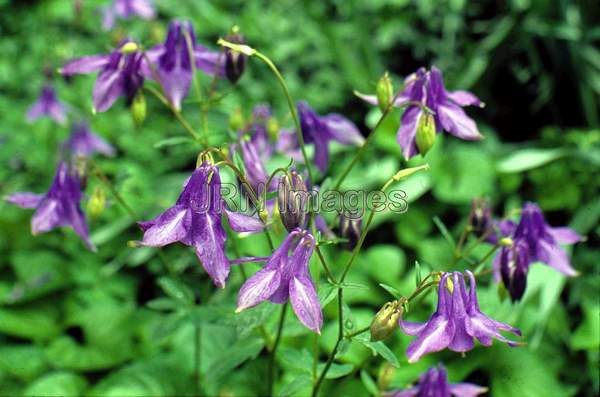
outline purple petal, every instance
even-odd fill
[[[269,262],[265,267],[256,273],[245,282],[240,289],[238,297],[236,313],[243,310],[254,306],[269,298],[279,287],[281,282],[281,276],[277,264]]]
[[[5,198],[6,201],[10,203],[18,206],[22,208],[31,209],[35,208],[39,205],[42,200],[44,196],[39,194],[37,194],[30,192],[18,192],[12,194]]]
[[[579,274],[570,264],[569,258],[564,250],[558,244],[553,244],[541,238],[538,242],[538,248],[536,254],[536,258],[540,261],[552,267],[558,271],[568,276],[575,276]]]
[[[361,99],[371,105],[377,106],[378,104],[378,100],[376,95],[371,95],[363,94],[357,91],[354,91],[354,94]]]
[[[329,157],[329,145],[327,140],[323,140],[321,136],[317,136],[314,143],[315,149],[315,160],[314,158],[315,163],[321,172],[325,173],[328,167]]]
[[[467,106],[474,106],[483,107],[484,105],[482,101],[478,97],[471,93],[467,91],[458,90],[451,92],[447,92],[447,97],[453,102],[458,105],[462,107]]]
[[[188,93],[192,82],[193,74],[191,68],[185,68],[180,63],[181,60],[179,54],[174,55],[176,64],[169,70],[161,67],[158,70],[162,86],[167,97],[177,110],[181,110],[181,101]],[[187,51],[187,48],[182,50]]]
[[[77,235],[83,240],[86,245],[90,250],[95,252],[96,248],[90,239],[88,226],[83,213],[79,205],[79,202],[71,202],[65,210],[66,214],[65,214],[68,218],[71,226]]]
[[[401,117],[401,124],[397,133],[397,143],[401,146],[404,157],[407,160],[416,155],[418,151],[415,140],[418,123],[422,113],[421,108],[417,106],[410,106],[405,111]]]
[[[35,235],[47,232],[57,227],[64,226],[68,221],[65,216],[61,204],[58,199],[50,198],[45,197],[40,203],[31,220],[31,224],[32,234]]]
[[[187,208],[181,205],[177,205],[168,209],[152,221],[144,222],[139,223],[144,231],[144,236],[141,242],[142,245],[158,247],[163,246],[186,239],[191,231],[192,217],[191,211]]]
[[[31,105],[26,114],[26,118],[28,122],[32,122],[41,117],[45,115],[45,107],[41,100],[37,100],[34,104]]]
[[[125,94],[124,76],[121,70],[105,69],[99,75],[95,83],[93,91],[93,102],[95,111],[100,112],[106,111],[107,109],[111,107],[118,97]]]
[[[449,385],[449,388],[452,395],[456,397],[475,397],[488,391],[488,388],[479,386],[474,384],[466,383],[458,383]]]
[[[131,11],[144,19],[152,19],[156,16],[156,12],[151,2],[147,0],[134,0],[129,2],[129,6],[131,7]]]
[[[330,229],[325,220],[320,214],[317,214],[314,220],[315,224],[315,226],[319,232],[321,232],[322,235],[328,239],[334,239],[335,235],[331,229]]]
[[[464,352],[473,349],[474,345],[473,337],[469,335],[466,329],[465,323],[467,315],[466,310],[466,305],[467,297],[463,274],[455,272],[453,275],[453,282],[452,311],[452,319],[455,325],[455,333],[453,338],[448,347],[450,350],[458,352]]]
[[[60,71],[61,74],[68,76],[75,74],[86,74],[94,72],[101,69],[108,64],[110,56],[108,55],[94,55],[90,56],[86,56],[75,59],[66,63]]]
[[[303,272],[292,277],[289,286],[290,301],[293,308],[300,321],[308,328],[315,332],[320,334],[320,330],[323,322],[322,313],[318,297],[314,285],[307,272]]]
[[[416,322],[412,322],[404,320],[403,320],[401,316],[398,321],[399,326],[402,331],[403,332],[408,335],[412,336],[416,336],[423,331],[427,324],[427,322],[420,323]]]
[[[453,135],[461,139],[468,140],[477,140],[482,139],[482,137],[478,130],[476,123],[470,118],[465,113],[460,106],[450,102],[446,102],[438,105],[437,110],[437,115],[444,130]]]
[[[568,227],[549,227],[549,232],[554,239],[560,244],[572,244],[583,241],[583,237],[576,232],[572,229]]]
[[[225,75],[224,66],[225,60],[222,52],[211,51],[201,46],[197,46],[194,50],[195,65],[197,69],[201,70],[211,76],[216,74],[222,77]]]
[[[265,225],[258,218],[235,212],[225,209],[224,211],[227,218],[232,229],[237,232],[260,232],[264,230]]]
[[[397,390],[388,392],[383,395],[386,397],[415,397],[419,395],[420,389],[417,387],[413,387],[405,390]]]
[[[49,103],[48,110],[48,115],[58,123],[62,125],[66,123],[67,119],[66,114],[66,110],[65,106],[61,103],[57,101],[50,104]]]
[[[455,328],[454,324],[448,317],[440,315],[436,313],[429,320],[426,325],[417,338],[408,346],[407,350],[408,362],[413,363],[417,361],[425,354],[442,350],[448,347],[454,336]]]
[[[364,142],[364,138],[355,124],[343,116],[338,114],[333,113],[321,118],[327,127],[330,137],[331,138],[343,144],[352,145],[362,145]]]
[[[193,229],[196,253],[206,271],[212,279],[216,286],[223,289],[230,270],[230,265],[225,253],[225,246],[226,234],[221,223],[221,218],[220,214],[205,211],[201,213],[194,213]]]

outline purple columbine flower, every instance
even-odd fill
[[[67,151],[77,157],[88,157],[95,153],[99,153],[109,157],[115,156],[115,148],[102,138],[90,130],[89,125],[85,122],[81,122],[74,125],[70,136],[63,146],[63,150]]]
[[[153,220],[138,223],[144,233],[141,245],[159,247],[178,242],[194,247],[197,255],[202,265],[217,287],[224,288],[230,269],[230,263],[225,253],[225,246],[226,234],[222,224],[222,215],[225,214],[232,229],[238,232],[254,232],[262,230],[263,226],[258,219],[228,210],[225,206],[221,197],[221,182],[218,168],[207,163],[203,163],[200,167],[196,169],[186,183],[175,205],[165,211]]]
[[[146,20],[152,19],[156,16],[156,12],[152,3],[150,0],[113,0],[112,4],[102,9],[103,17],[102,25],[103,29],[108,30],[113,28],[115,20],[118,18],[126,19],[136,15]]]
[[[297,105],[304,142],[308,144],[312,143],[315,147],[315,162],[317,166],[323,173],[327,170],[329,161],[329,142],[334,140],[343,144],[363,145],[364,139],[359,130],[350,120],[339,114],[332,113],[325,116],[321,116],[314,111],[306,102],[299,102]]]
[[[323,320],[320,304],[315,288],[309,273],[309,262],[315,246],[315,240],[309,232],[300,229],[296,229],[289,233],[281,246],[276,249],[268,260],[265,266],[246,281],[239,291],[237,312],[254,306],[268,299],[272,302],[280,304],[290,300],[292,307],[298,318],[305,326],[316,333],[320,333]],[[290,256],[289,250],[293,250]]]
[[[406,107],[401,117],[401,123],[397,133],[397,140],[403,151],[404,158],[408,159],[414,156],[419,152],[416,143],[416,135],[421,117],[425,115],[426,107],[433,112],[437,133],[443,130],[452,135],[464,140],[477,140],[482,138],[475,122],[463,111],[462,107],[473,105],[483,107],[484,105],[475,95],[467,91],[446,91],[441,71],[433,66],[430,71],[420,68],[414,73],[405,79],[404,88],[394,101],[393,106],[398,107]],[[360,94],[359,97],[371,104],[377,105],[377,96],[365,95]]]
[[[70,76],[76,74],[88,74],[100,70],[93,91],[93,106],[95,112],[103,112],[110,108],[119,96],[124,96],[130,104],[142,85],[145,77],[150,77],[150,68],[136,43],[130,40],[125,40],[109,54],[86,56],[75,59],[69,62],[60,70],[64,76]]]
[[[211,51],[197,43],[193,27],[190,22],[175,20],[169,24],[168,34],[164,44],[156,46],[146,52],[151,63],[158,65],[158,77],[167,97],[176,109],[180,109],[182,99],[188,94],[192,81],[194,68],[200,70],[209,75],[224,75],[224,58],[220,52]],[[190,48],[188,46],[186,36],[189,36]],[[153,79],[156,76],[148,76]]]
[[[89,233],[84,214],[79,206],[82,197],[79,178],[77,170],[66,163],[60,162],[54,180],[48,192],[43,195],[27,192],[18,192],[6,198],[7,201],[22,208],[36,209],[31,221],[32,235],[49,232],[55,228],[69,225],[79,236],[90,250],[95,251],[95,247],[89,238]]]
[[[51,84],[46,84],[43,88],[39,97],[35,103],[31,105],[26,114],[27,121],[32,122],[38,119],[38,118],[46,116],[51,118],[59,124],[64,125],[66,122],[66,116],[67,108],[57,97],[56,92]]]
[[[416,323],[405,321],[401,318],[399,324],[402,331],[409,335],[418,337],[407,347],[408,362],[413,363],[417,361],[425,354],[439,351],[446,348],[458,352],[465,352],[471,350],[474,346],[474,338],[478,339],[480,343],[486,346],[490,346],[494,338],[515,347],[518,343],[505,338],[499,331],[507,331],[520,336],[520,330],[492,319],[483,314],[480,310],[476,294],[476,284],[474,274],[467,270],[470,281],[470,287],[468,295],[463,275],[458,272],[444,274],[440,281],[438,289],[438,302],[437,309],[426,323]],[[452,275],[452,295],[449,291],[448,278]]]
[[[487,387],[483,387],[469,383],[462,383],[452,384],[448,383],[446,368],[441,364],[437,367],[433,367],[423,374],[420,377],[417,385],[407,389],[395,390],[383,394],[387,397],[475,397],[488,391]]]

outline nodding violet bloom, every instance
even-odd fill
[[[478,339],[480,343],[486,346],[491,346],[493,338],[514,346],[519,343],[506,339],[499,331],[507,331],[520,336],[520,331],[508,325],[489,318],[480,311],[476,293],[476,284],[474,274],[467,270],[470,281],[470,288],[468,294],[463,275],[458,272],[444,274],[440,281],[438,289],[438,303],[436,311],[426,323],[415,323],[406,321],[401,318],[399,324],[402,331],[409,335],[418,337],[407,347],[408,362],[413,363],[417,361],[425,354],[439,351],[446,348],[458,352],[465,352],[471,350],[474,346],[474,338]],[[452,277],[452,294],[449,290],[449,277]]]
[[[101,112],[105,111],[111,107],[118,97],[122,96],[126,97],[128,103],[131,103],[136,94],[143,84],[144,78],[149,76],[150,70],[137,44],[130,40],[125,40],[109,54],[86,56],[75,59],[69,62],[61,69],[61,73],[66,76],[77,74],[87,74],[100,70],[93,91],[93,103],[94,111]]]
[[[74,125],[71,135],[62,148],[71,153],[77,157],[88,157],[95,153],[99,153],[109,157],[115,156],[115,148],[102,138],[91,131],[88,124],[85,122],[81,122]]]
[[[552,227],[548,225],[540,208],[535,203],[526,203],[523,208],[521,218],[518,225],[511,221],[502,221],[498,223],[501,237],[511,237],[512,245],[504,246],[493,262],[496,280],[502,279],[513,301],[519,300],[523,296],[526,286],[526,280],[528,269],[530,264],[537,261],[541,262],[568,276],[576,276],[577,272],[571,265],[566,252],[561,248],[560,244],[573,244],[582,240],[584,238],[568,227]],[[494,236],[492,242],[498,242],[498,236]]]
[[[103,15],[102,27],[106,30],[112,29],[116,18],[121,18],[125,19],[135,15],[147,20],[154,18],[156,14],[153,4],[150,0],[114,0],[112,4],[102,9]]]
[[[230,48],[225,48],[225,75],[230,82],[235,84],[244,72],[247,56],[237,51],[235,51]],[[239,33],[235,33],[225,37],[225,40],[232,43],[240,45],[246,44],[244,36]]]
[[[283,175],[279,181],[277,203],[282,223],[289,232],[297,228],[305,229],[307,222],[307,217],[309,210],[309,203],[310,195],[301,175],[293,170],[289,174]]]
[[[224,75],[224,59],[221,53],[208,50],[197,43],[193,27],[190,22],[175,20],[169,24],[168,34],[164,44],[156,46],[146,52],[150,63],[158,63],[158,77],[167,97],[176,109],[180,109],[182,100],[188,93],[192,82],[194,69],[198,69],[210,75]],[[155,78],[151,74],[148,78]],[[188,36],[190,41],[188,47]]]
[[[433,113],[436,132],[443,130],[452,135],[464,140],[477,140],[482,138],[475,122],[463,111],[462,107],[473,105],[483,107],[484,105],[475,95],[467,91],[446,91],[441,71],[433,66],[430,71],[420,68],[414,73],[405,79],[403,91],[394,100],[393,107],[406,107],[401,117],[401,123],[397,133],[397,140],[403,151],[404,158],[408,159],[416,155],[419,151],[416,142],[416,136],[420,121],[426,114],[425,106]],[[360,94],[361,98],[371,104],[378,104],[377,97]]]
[[[359,240],[361,235],[362,225],[362,217],[355,214],[351,214],[344,212],[340,216],[339,230],[342,237],[347,239],[348,241],[344,246],[349,250],[353,250],[356,246]]]
[[[205,162],[195,170],[187,181],[182,192],[174,205],[152,220],[138,223],[144,233],[141,245],[159,247],[178,242],[194,247],[197,255],[202,265],[217,287],[224,288],[230,269],[230,263],[225,253],[225,246],[226,234],[222,224],[222,214],[226,215],[232,230],[239,232],[254,232],[262,230],[263,226],[258,219],[228,210],[225,205],[221,196],[221,182],[218,168]]]
[[[247,280],[239,291],[237,312],[254,306],[268,299],[272,302],[280,304],[289,301],[299,320],[308,328],[319,334],[323,321],[322,313],[318,297],[313,283],[309,273],[309,262],[315,246],[315,240],[309,232],[298,229],[291,231],[283,242],[272,254],[263,268]]]
[[[64,125],[66,122],[66,114],[67,110],[65,105],[60,101],[58,99],[55,91],[51,84],[47,84],[43,88],[39,97],[35,103],[31,105],[26,114],[27,121],[32,122],[37,119],[46,116],[51,118],[59,124]]]
[[[437,367],[433,367],[423,374],[420,377],[417,385],[407,389],[390,391],[384,394],[387,397],[475,397],[488,391],[487,388],[468,383],[462,383],[452,384],[448,383],[446,368],[441,364]]]
[[[333,113],[323,116],[318,115],[306,102],[299,102],[297,105],[304,142],[314,144],[315,148],[315,162],[318,168],[323,172],[327,171],[329,159],[329,142],[334,140],[343,144],[363,145],[364,140],[358,128],[349,120],[341,115]]]
[[[490,236],[493,232],[493,222],[492,211],[488,201],[484,199],[474,199],[472,202],[472,208],[470,216],[470,226],[473,232],[477,237],[481,237],[485,235]]]
[[[90,250],[95,251],[95,247],[90,240],[88,228],[84,215],[80,207],[80,202],[82,197],[79,178],[77,170],[64,162],[60,162],[54,180],[48,192],[43,195],[27,192],[19,192],[7,197],[7,201],[22,208],[36,209],[31,221],[32,235],[49,232],[55,228],[69,225],[79,236]]]

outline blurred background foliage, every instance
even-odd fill
[[[445,351],[408,366],[404,352],[410,339],[398,332],[383,344],[358,338],[344,345],[330,376],[343,379],[325,384],[323,395],[375,395],[379,387],[405,387],[429,366],[443,360],[453,381],[466,380],[490,387],[492,396],[597,396],[600,335],[599,262],[600,168],[600,4],[596,1],[525,0],[468,2],[461,0],[218,1],[155,0],[159,15],[156,21],[126,20],[110,33],[100,30],[99,0],[0,0],[0,195],[23,190],[42,192],[48,188],[58,156],[58,145],[70,132],[46,119],[27,125],[23,115],[44,84],[43,68],[56,69],[71,57],[106,52],[124,36],[132,36],[148,46],[162,41],[170,18],[191,19],[200,42],[216,50],[216,40],[238,24],[250,44],[270,56],[281,67],[295,99],[305,99],[321,112],[338,111],[353,119],[365,134],[379,115],[351,94],[353,90],[372,92],[379,76],[388,69],[396,82],[423,65],[437,65],[445,74],[448,89],[470,89],[487,103],[484,109],[471,109],[486,139],[472,144],[441,138],[425,159],[433,169],[401,184],[411,204],[404,215],[381,214],[350,277],[348,330],[365,326],[390,295],[378,284],[383,283],[406,293],[414,289],[416,259],[424,270],[445,270],[452,256],[452,240],[444,238],[434,219],[457,238],[475,196],[489,196],[500,215],[528,200],[539,202],[553,225],[568,224],[589,239],[572,249],[572,261],[580,276],[569,280],[543,265],[533,266],[525,299],[516,305],[499,298],[496,284],[486,279],[478,290],[484,311],[523,329],[527,346],[478,348],[463,357]],[[275,331],[278,307],[265,304],[236,316],[232,313],[242,274],[234,267],[227,289],[217,290],[200,268],[193,253],[181,245],[164,248],[164,264],[152,249],[130,249],[126,243],[142,236],[132,220],[114,201],[101,215],[90,220],[93,241],[99,246],[98,254],[88,253],[70,230],[31,237],[28,212],[0,202],[0,395],[191,395],[198,383],[207,395],[237,396],[265,393],[267,350]],[[71,106],[71,121],[89,118],[93,129],[119,148],[117,158],[96,160],[143,220],[154,216],[173,201],[194,164],[197,147],[178,138],[186,133],[154,98],[148,98],[148,116],[142,127],[135,127],[124,103],[96,116],[91,115],[92,76],[64,80],[54,78],[60,98]],[[289,314],[278,361],[282,374],[275,390],[278,395],[305,395],[311,384],[312,353],[318,346],[323,362],[336,338],[334,291],[322,278],[319,291],[328,321],[319,342]],[[227,95],[209,111],[211,143],[219,144],[229,139],[228,118],[238,108],[248,117],[254,104],[271,103],[282,126],[292,126],[278,85],[264,66],[253,59],[237,87],[220,81],[218,89]],[[404,164],[394,138],[399,116],[388,117],[368,154],[346,181],[345,188],[376,188]],[[267,253],[263,239],[259,237],[229,239],[230,256]],[[434,300],[431,294],[410,309],[413,320],[430,314]],[[349,148],[334,148],[337,158],[329,174],[334,175],[351,159]],[[191,94],[184,106],[185,115],[198,126],[198,106]],[[326,249],[325,254],[338,272],[348,256]],[[99,183],[90,177],[86,191],[90,194]]]

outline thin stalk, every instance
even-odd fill
[[[368,331],[370,330],[370,325],[356,331],[349,333],[344,336],[348,339],[353,338],[353,337]]]
[[[201,361],[201,328],[196,325],[194,335],[194,396],[200,396],[200,380],[201,376],[200,372],[201,368],[200,369]]]
[[[205,144],[208,145],[208,127],[204,117],[204,110],[206,106],[202,101],[202,94],[201,87],[199,83],[196,71],[196,67],[195,62],[193,45],[191,37],[188,31],[185,31],[184,34],[185,41],[192,70],[193,82],[194,89],[198,98],[200,105],[200,109],[201,115],[203,139]]]
[[[316,251],[319,259],[322,265],[327,277],[332,284],[337,284],[335,278],[330,270],[330,269],[318,245],[316,245]]]
[[[283,332],[283,330],[288,303],[282,304],[276,337],[273,346],[268,366],[268,391],[267,395],[272,397],[273,393],[272,394],[275,378],[275,362],[276,352],[280,342]]]

